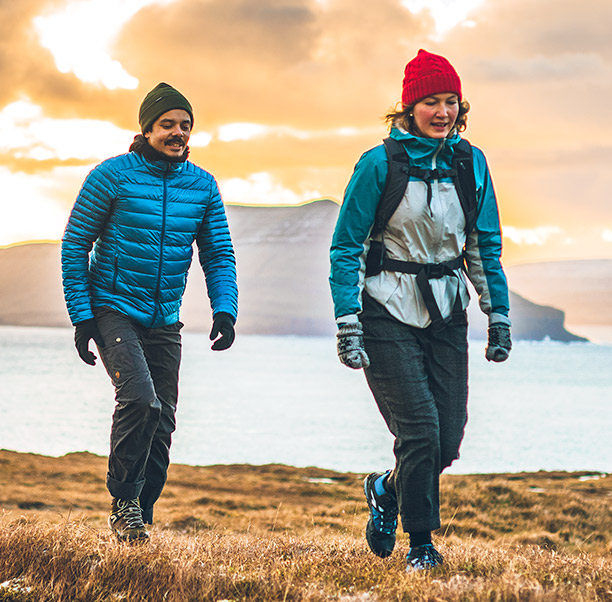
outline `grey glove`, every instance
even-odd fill
[[[353,323],[341,324],[337,333],[337,350],[340,361],[347,366],[353,369],[366,368],[371,364],[364,348],[363,333],[361,322]]]
[[[489,326],[488,331],[488,343],[485,352],[486,359],[489,361],[502,362],[508,358],[512,345],[510,330],[510,326],[500,323]]]

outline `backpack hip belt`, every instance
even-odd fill
[[[371,276],[382,271],[396,272],[416,275],[416,282],[430,316],[434,330],[443,328],[452,318],[452,313],[447,319],[443,318],[429,282],[432,279],[439,279],[445,276],[452,276],[457,277],[456,270],[465,267],[463,255],[441,263],[424,264],[416,262],[391,259],[385,255],[382,259],[379,270],[374,273],[366,271],[366,276]],[[459,293],[455,300],[455,308],[458,308]]]

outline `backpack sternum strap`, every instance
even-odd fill
[[[435,168],[436,169],[423,169],[410,166],[409,169],[409,176],[412,175],[423,181],[426,185],[427,189],[427,205],[431,215],[432,186],[432,182],[444,178],[451,178],[454,180],[457,175],[457,171],[454,169],[443,170]]]

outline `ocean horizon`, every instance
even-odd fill
[[[353,371],[338,363],[334,337],[313,337],[238,335],[234,346],[224,353],[211,352],[207,334],[185,332],[183,339],[184,347],[176,431],[171,452],[172,462],[193,465],[232,464],[314,466],[345,472],[367,472],[393,466],[392,439],[376,407],[361,371]],[[460,458],[446,471],[455,474],[555,471],[607,472],[612,464],[612,446],[608,443],[612,395],[612,344],[517,341],[507,362],[495,365],[484,360],[484,341],[471,341],[469,419]],[[0,408],[0,448],[53,456],[82,451],[107,455],[114,391],[101,363],[91,368],[80,361],[73,346],[73,329],[2,326],[0,330],[0,375],[4,386]]]

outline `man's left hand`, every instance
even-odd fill
[[[210,349],[220,351],[228,349],[233,343],[235,338],[234,321],[233,317],[229,314],[224,312],[218,312],[214,317],[212,327],[210,334],[210,340],[214,342]]]

